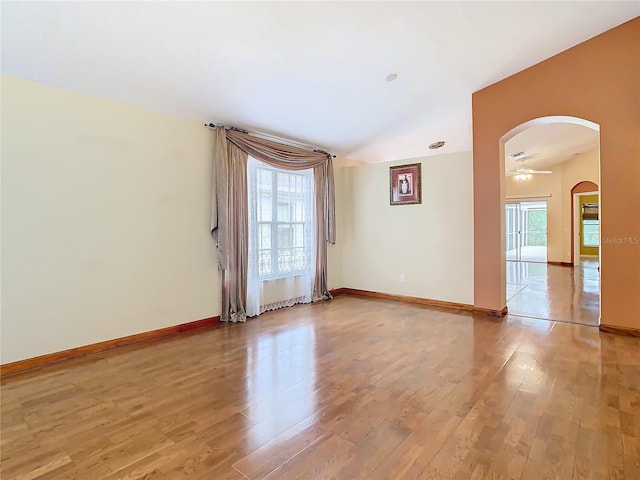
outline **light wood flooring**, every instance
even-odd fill
[[[245,324],[229,325],[68,362],[2,379],[1,476],[2,480],[99,479],[287,480],[292,479],[529,479],[640,479],[640,339],[600,333],[597,328],[516,317],[496,319],[390,301],[341,296],[331,301],[270,312]]]
[[[507,282],[507,305],[510,314],[595,326],[599,325],[600,310],[600,280],[597,260],[585,260],[583,265],[578,267],[551,265],[533,262],[506,262]]]

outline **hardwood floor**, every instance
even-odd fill
[[[520,315],[543,319],[597,326],[600,314],[599,310],[600,284],[597,260],[593,261],[585,260],[585,265],[578,267],[562,266],[531,262],[506,262],[507,276],[507,305],[510,313],[514,315]]]
[[[515,317],[500,320],[397,302],[344,296],[321,304],[298,306],[266,314],[243,325],[230,325],[63,363],[2,379],[1,470],[3,480],[88,479],[234,479],[345,479],[640,479],[640,338],[607,335],[591,327]]]

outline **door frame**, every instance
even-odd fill
[[[545,230],[546,239],[545,256],[545,261],[539,263],[548,263],[548,200],[552,195],[548,195],[537,195],[533,196],[525,195],[517,195],[505,197],[503,204],[503,210],[505,217],[505,248],[506,246],[506,208],[507,204],[517,204],[516,214],[518,231],[516,235],[518,245],[517,248],[516,260],[506,260],[509,261],[522,261],[521,246],[523,236],[522,235],[522,226],[521,221],[522,212],[521,203],[545,203],[545,212],[547,212]],[[505,250],[505,260],[506,258],[506,247]]]
[[[515,260],[509,259],[507,258],[508,261],[521,261],[521,226],[520,224],[521,220],[521,213],[520,200],[507,200],[504,202],[505,216],[505,244],[506,242],[506,236],[508,233],[506,230],[506,212],[507,206],[511,204],[515,206],[514,223],[515,232],[513,232],[514,236],[514,243],[516,251]],[[505,250],[505,256],[506,254],[506,248]]]
[[[580,229],[580,216],[581,218],[580,199],[581,196],[598,195],[598,204],[600,204],[600,191],[592,191],[588,192],[573,193],[573,232],[574,232],[572,241],[573,243],[573,262],[574,266],[581,266],[580,257],[580,248],[581,244]],[[600,248],[598,251],[598,258],[600,258]],[[600,243],[600,237],[599,239],[599,245]]]

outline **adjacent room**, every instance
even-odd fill
[[[587,125],[577,119],[556,118],[523,130],[505,143],[505,230],[507,305],[510,314],[597,326],[600,319],[599,298],[600,290],[599,253],[600,238],[599,231],[599,128],[595,125]]]
[[[640,211],[640,4],[636,1],[519,2],[1,2],[0,150],[1,162],[0,473],[2,479],[202,479],[254,480],[321,479],[640,479],[640,225],[634,212]]]

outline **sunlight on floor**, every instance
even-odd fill
[[[507,261],[507,303],[509,314],[529,316],[537,318],[590,325],[599,325],[599,272],[595,263],[591,262],[579,267],[570,267],[551,265],[545,263],[525,262],[515,262]]]

